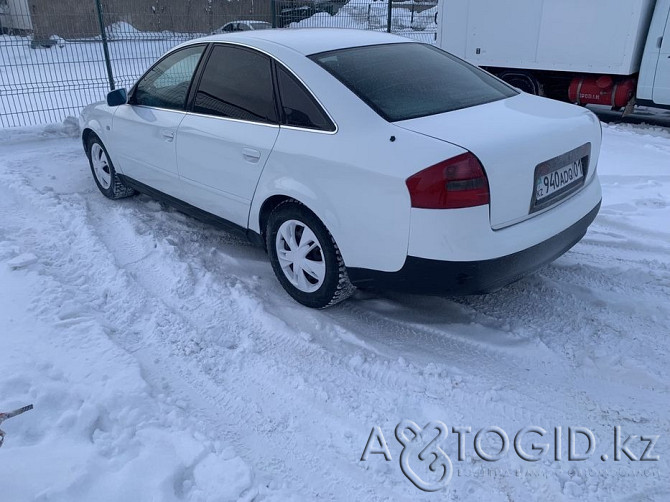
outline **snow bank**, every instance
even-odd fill
[[[129,23],[124,21],[120,21],[111,24],[106,27],[106,35],[110,41],[133,41],[170,40],[175,45],[181,42],[202,36],[206,35],[206,33],[182,33],[166,30],[158,32],[144,31],[139,30]]]
[[[129,23],[121,21],[109,25],[106,28],[106,33],[109,38],[112,39],[119,37],[135,36],[137,37],[143,34]]]
[[[290,28],[315,27],[329,27],[350,28],[381,31],[386,31],[388,19],[388,3],[374,0],[358,1],[352,0],[340,8],[334,16],[324,12],[319,12],[308,18],[290,24]],[[432,7],[423,11],[411,13],[411,4],[399,4],[392,8],[391,24],[393,33],[414,38],[418,37],[428,43],[433,43],[436,30],[435,17],[438,7]]]
[[[69,302],[49,307],[36,302],[44,288],[55,287],[39,276],[40,266],[33,255],[29,261],[24,254],[6,260],[14,251],[3,246],[1,253],[7,265],[0,265],[1,294],[0,325],[12,335],[4,339],[0,362],[4,377],[0,382],[1,406],[8,411],[29,402],[34,404],[34,410],[9,420],[3,426],[8,436],[0,452],[3,459],[0,480],[4,500],[128,500],[236,500],[257,495],[252,469],[231,449],[198,434],[188,422],[188,413],[166,395],[157,394],[143,379],[142,370],[132,356],[113,343],[110,337],[111,326],[104,326],[82,311],[82,306]],[[51,320],[47,322],[35,320],[36,315]]]
[[[30,126],[28,127],[0,128],[0,142],[6,142],[6,144],[12,144],[35,141],[43,139],[62,137],[78,137],[80,132],[77,118],[70,116],[65,119],[62,123],[57,123],[46,125]]]

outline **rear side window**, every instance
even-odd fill
[[[249,121],[267,123],[277,123],[270,59],[265,55],[244,48],[218,45],[214,47],[204,69],[195,97],[193,111],[199,113]]]
[[[329,72],[357,95],[385,119],[392,122],[442,113],[500,100],[518,94],[515,90],[483,71],[433,46],[417,43],[395,43],[390,44],[349,48],[311,55],[310,58]]]
[[[335,131],[335,126],[312,96],[296,78],[285,69],[277,64],[277,78],[280,97],[282,108],[282,124],[290,126],[320,130],[327,131]]]

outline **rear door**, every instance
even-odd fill
[[[194,95],[191,110],[180,124],[176,141],[179,175],[185,185],[182,200],[246,228],[251,201],[259,178],[279,133],[278,116],[274,90],[271,58],[261,53],[241,46],[216,44],[209,55]]]
[[[173,52],[154,65],[138,82],[130,96],[129,103],[118,107],[113,119],[113,143],[110,148],[113,159],[123,174],[162,192],[175,196],[179,193],[179,183],[176,159],[175,138],[177,128],[185,116],[185,106],[190,83],[206,45],[195,45]]]
[[[653,90],[653,101],[658,104],[670,105],[670,13],[666,22],[665,30],[658,60]]]

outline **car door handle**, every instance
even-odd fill
[[[257,163],[260,159],[261,155],[261,152],[257,150],[249,148],[243,148],[242,152],[243,154],[244,159],[248,161],[253,163]]]
[[[163,138],[168,142],[170,142],[174,140],[175,133],[171,130],[161,130],[160,133]]]

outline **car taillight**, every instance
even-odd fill
[[[412,207],[416,208],[439,209],[465,208],[488,204],[490,199],[488,181],[479,160],[471,153],[467,152],[429,167],[413,175],[405,181],[410,193]]]

